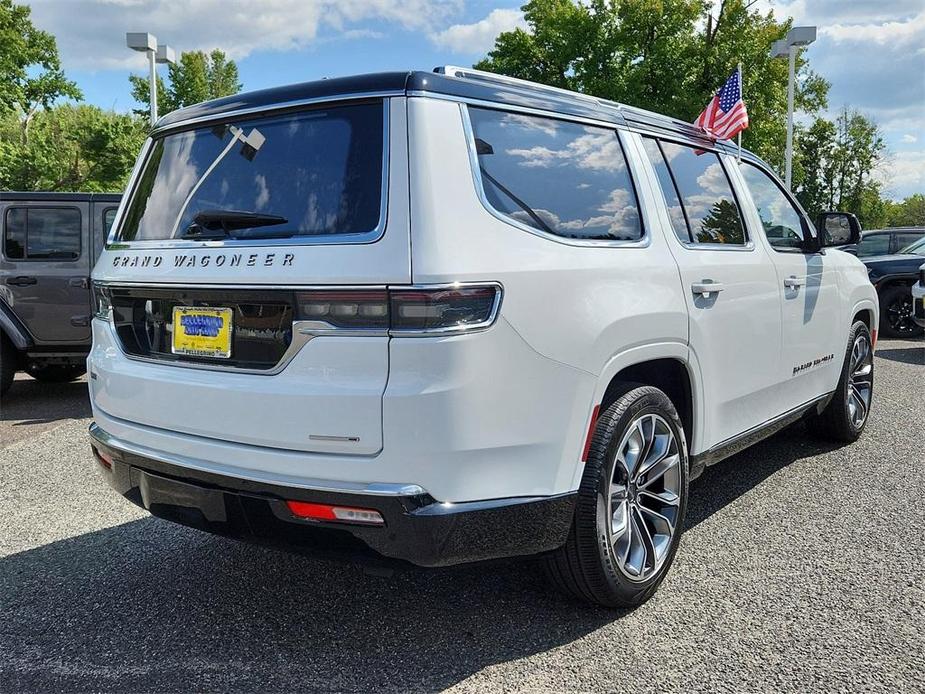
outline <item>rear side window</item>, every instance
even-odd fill
[[[264,117],[236,119],[162,136],[154,141],[129,203],[116,240],[126,241],[183,238],[196,240],[328,237],[335,235],[369,235],[379,231],[383,218],[384,106],[382,100]]]
[[[81,250],[81,216],[79,210],[72,208],[53,208],[17,207],[8,209],[5,216],[4,235],[4,254],[8,259],[71,261],[79,258]]]
[[[669,207],[672,199],[680,199],[688,234],[687,242],[694,244],[716,244],[745,245],[746,236],[740,212],[728,178],[717,154],[661,140],[659,144],[663,158],[652,161],[657,170],[660,165],[667,166],[673,186],[674,192],[668,187],[664,176],[659,176]],[[676,229],[676,233],[683,241],[685,236]],[[677,214],[671,219],[674,225]],[[650,144],[647,149],[652,157]]]
[[[651,138],[643,138],[644,147],[655,170],[659,183],[664,195],[673,231],[679,240],[686,243],[691,242],[689,229],[683,206],[682,206],[668,166],[658,142]]]
[[[879,234],[872,234],[864,236],[858,245],[857,254],[860,257],[864,257],[878,255],[885,255],[890,253],[890,234],[885,233]]]
[[[476,154],[483,191],[490,206],[503,215],[542,232],[569,239],[610,241],[617,240],[635,241],[643,237],[637,199],[619,138],[614,130],[552,119],[471,107],[469,113],[475,139]]]

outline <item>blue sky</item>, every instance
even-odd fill
[[[88,102],[123,111],[133,107],[127,75],[145,71],[144,57],[124,48],[125,31],[149,31],[179,51],[220,47],[237,60],[246,90],[339,75],[392,69],[429,68],[443,64],[469,65],[483,55],[499,32],[523,24],[517,1],[450,0],[31,0],[34,24],[56,35],[67,74],[79,84]],[[898,198],[925,190],[925,0],[756,0],[755,8],[774,11],[778,17],[792,16],[797,23],[819,25],[819,38],[807,51],[812,67],[832,83],[830,105],[834,111],[845,105],[860,109],[880,123],[889,149],[889,163],[878,172],[889,195]]]

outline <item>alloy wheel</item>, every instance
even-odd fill
[[[616,450],[613,472],[608,493],[609,538],[619,570],[630,580],[640,582],[647,580],[657,573],[666,560],[675,535],[681,500],[681,458],[677,439],[667,421],[657,414],[645,414],[632,422]]]
[[[891,328],[897,333],[903,334],[915,332],[916,326],[913,316],[914,307],[911,295],[899,297],[889,305],[886,312],[888,321]]]
[[[854,341],[851,353],[846,395],[848,414],[853,426],[858,429],[863,426],[868,414],[872,395],[873,373],[873,355],[869,339],[866,334],[859,334]]]

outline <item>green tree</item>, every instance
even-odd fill
[[[168,65],[169,87],[159,76],[157,82],[158,111],[161,115],[182,107],[208,100],[235,94],[242,88],[236,63],[228,58],[222,50],[214,50],[207,54],[201,51],[184,52],[177,63]],[[132,95],[135,100],[144,105],[144,109],[135,112],[141,115],[147,114],[150,107],[150,90],[148,77],[131,74]]]
[[[20,113],[19,124],[24,132],[38,109],[49,106],[61,97],[68,97],[78,100],[83,97],[75,82],[66,79],[61,68],[55,38],[50,34],[35,28],[30,19],[31,9],[26,5],[14,4],[12,0],[0,0],[0,114],[7,114],[12,111]]]
[[[769,58],[769,45],[786,34],[791,21],[777,22],[772,13],[760,14],[742,0],[722,0],[714,4],[705,0],[589,0],[580,4],[567,0],[532,0],[523,6],[529,32],[518,29],[500,34],[488,56],[476,64],[476,68],[566,88],[668,114],[689,122],[694,120],[740,61],[743,66],[743,90],[752,125],[743,133],[743,144],[782,169],[785,138],[787,62]],[[796,108],[811,112],[824,108],[829,84],[810,71],[802,55],[797,60]]]
[[[132,115],[106,111],[94,106],[65,104],[37,111],[27,135],[23,137],[19,117],[11,112],[0,117],[0,189],[41,190],[122,191],[147,132],[144,120]]]
[[[901,203],[889,203],[887,213],[887,222],[888,226],[896,227],[901,226],[925,226],[925,194],[917,193],[904,199]]]
[[[797,197],[809,213],[814,216],[823,210],[842,210],[855,213],[864,227],[873,228],[884,225],[887,220],[887,206],[881,198],[879,182],[873,178],[873,172],[883,159],[885,146],[877,124],[858,112],[844,108],[834,122],[818,117],[797,139],[796,163],[794,180]]]

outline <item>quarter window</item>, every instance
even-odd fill
[[[741,168],[742,173],[748,187],[762,223],[765,234],[769,242],[773,247],[781,249],[801,249],[804,242],[802,216],[772,178],[758,168],[746,162]]]
[[[34,208],[19,207],[7,209],[4,230],[4,253],[8,259],[69,261],[79,259],[81,244],[81,219],[79,210],[72,208]]]
[[[616,132],[608,129],[552,119],[471,107],[469,113],[475,139],[476,155],[485,198],[494,209],[513,220],[543,232],[570,239],[591,240],[639,240],[643,235],[637,199],[621,144]]]
[[[662,161],[670,172],[673,186],[668,186],[663,175],[659,176],[669,207],[672,199],[680,199],[681,205],[688,229],[688,239],[684,239],[684,233],[676,227],[675,233],[682,239],[694,244],[717,244],[744,245],[747,240],[739,209],[728,178],[717,154],[664,141],[659,143],[663,157]],[[675,213],[671,223],[679,225],[680,220]],[[657,159],[652,162],[658,170],[659,163]]]

